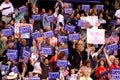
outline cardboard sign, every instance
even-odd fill
[[[113,43],[115,44],[107,45],[106,44],[105,48],[108,52],[109,55],[113,55],[111,54],[115,51],[113,50],[117,50],[119,48],[117,43]]]
[[[40,77],[29,77],[28,80],[41,80]]]
[[[96,9],[99,10],[104,10],[104,5],[96,5]]]
[[[27,26],[31,27],[30,28],[31,33],[33,31],[33,25],[31,24],[27,24],[19,23],[15,23],[14,27],[15,25],[15,32],[14,30],[15,34],[15,38],[19,38],[20,36],[20,27]],[[30,34],[30,33],[24,33],[26,34],[22,34],[21,37],[22,38],[27,37],[28,38]]]
[[[21,13],[26,12],[26,6],[23,6],[19,7],[19,12]]]
[[[34,39],[35,39],[43,36],[42,35],[39,31],[36,32],[32,33],[33,40]]]
[[[47,20],[50,21],[54,21],[55,19],[54,15],[50,15],[52,16],[47,16]]]
[[[68,65],[68,61],[66,60],[57,60],[56,64],[58,68],[59,67],[67,67]]]
[[[65,8],[64,11],[65,14],[71,14],[73,11],[73,9],[71,8]]]
[[[50,47],[41,47],[41,50],[42,54],[52,55],[52,48]]]
[[[82,5],[82,10],[90,10],[90,5]]]
[[[18,50],[12,50],[8,49],[6,54],[9,60],[11,59],[15,59],[15,61],[18,57]]]
[[[2,33],[3,35],[9,37],[7,36],[12,36],[13,34],[12,29],[2,29]]]
[[[81,17],[81,20],[86,21],[84,22],[89,22],[91,25],[92,26],[98,27],[98,16],[89,16],[85,17]]]
[[[52,30],[50,31],[44,32],[44,36],[47,38],[53,37],[54,36],[54,32]]]
[[[64,51],[67,56],[69,55],[69,51],[68,48],[60,48],[62,49],[58,49],[58,51],[59,53],[63,51]]]
[[[12,69],[11,67],[11,71],[15,73],[18,73],[18,69],[15,65]]]
[[[23,50],[23,57],[28,57],[29,59],[31,55],[30,52],[29,52],[25,50]]]
[[[48,75],[49,80],[52,80],[58,78],[59,80],[60,76],[60,73],[58,72],[49,72]]]
[[[112,79],[115,80],[119,80],[120,78],[120,69],[118,68],[119,69],[115,68],[117,69],[112,69],[111,71]]]
[[[80,34],[70,34],[68,35],[69,41],[77,40],[80,40]]]
[[[87,43],[94,44],[105,44],[105,30],[103,29],[87,29]]]
[[[67,42],[68,41],[68,37],[66,36],[58,36],[58,42]]]
[[[41,19],[41,15],[39,14],[35,14],[37,15],[32,15],[32,19],[34,19],[36,21],[40,21]]]
[[[71,32],[69,33],[74,33],[75,29],[75,26],[66,24],[64,29],[67,31]]]

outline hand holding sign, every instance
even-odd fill
[[[52,48],[47,46],[48,47],[43,47],[42,46],[41,51],[43,54],[52,55]]]
[[[56,62],[57,67],[67,67],[68,65],[68,61],[66,60],[57,60],[57,64]]]
[[[32,15],[32,19],[34,19],[36,21],[40,21],[41,19],[41,15],[39,14],[34,14],[36,15]]]

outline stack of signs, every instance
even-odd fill
[[[66,36],[58,36],[58,42],[67,42],[68,41],[68,37]]]
[[[26,80],[41,80],[40,77],[30,77]]]
[[[9,60],[13,59],[17,60],[18,56],[18,51],[16,50],[12,50],[8,49],[6,54]]]
[[[41,15],[39,14],[33,14],[32,17],[32,19],[36,21],[40,21],[41,19]]]
[[[103,11],[104,9],[104,5],[96,5],[96,9],[99,10]]]
[[[80,40],[80,34],[76,33],[77,34],[70,34],[68,35],[69,41],[78,40]]]
[[[87,43],[92,44],[105,44],[105,30],[103,29],[87,29]]]
[[[19,28],[19,30],[21,34],[21,38],[30,38],[30,26],[23,26]]]
[[[63,49],[58,49],[58,51],[59,53],[63,51],[64,51],[67,56],[69,55],[69,51],[68,48],[61,48]]]
[[[23,55],[22,53],[23,57],[31,58],[29,57],[31,56],[30,52],[29,52],[25,50],[23,50]]]
[[[92,26],[98,27],[98,16],[89,16],[85,17],[81,17],[81,20],[86,21],[84,22],[89,22],[91,25]]]
[[[13,66],[15,67],[11,68],[11,71],[15,73],[18,73],[18,69],[17,66]]]
[[[36,32],[32,33],[33,40],[34,39],[35,39],[43,36],[42,35],[39,31]]]
[[[70,33],[74,33],[75,29],[75,26],[66,24],[64,30],[70,32]]]
[[[49,38],[54,36],[54,32],[52,30],[50,31],[44,32],[44,34],[45,38]]]
[[[113,44],[104,46],[106,47],[105,48],[108,52],[109,55],[112,55],[113,52],[118,49],[118,44],[116,43]]]
[[[60,73],[58,72],[49,72],[48,75],[48,79],[51,80],[55,80],[60,78]]]
[[[33,25],[32,24],[15,23],[15,29],[14,28],[15,38],[19,38],[20,37],[20,27],[23,27],[23,26],[29,26],[30,27],[30,30],[32,32],[33,31]],[[29,35],[27,35],[27,38],[29,37]],[[24,35],[22,35],[22,38]],[[30,32],[28,34],[30,33]],[[28,28],[28,27],[27,28]],[[29,29],[28,29],[29,30]]]
[[[64,11],[65,14],[71,14],[73,11],[73,9],[71,8],[65,8]]]
[[[86,10],[84,11],[89,10],[90,10],[90,5],[82,5],[82,10]]]
[[[66,60],[57,60],[56,64],[58,68],[59,67],[67,67],[68,65],[68,61]]]
[[[12,36],[13,34],[12,29],[2,29],[2,33],[3,35],[9,37],[7,36]]]
[[[47,16],[47,21],[50,21],[51,22],[55,20],[55,19],[54,15],[49,15],[51,16]]]
[[[111,70],[112,80],[119,80],[120,78],[120,69],[119,68],[115,68]]]
[[[52,55],[52,48],[48,46],[46,47],[41,47],[41,50],[42,54]]]
[[[26,6],[23,6],[19,7],[19,12],[21,13],[26,12]]]

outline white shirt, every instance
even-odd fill
[[[119,18],[120,18],[120,9],[119,9],[115,12],[115,16]]]
[[[85,78],[84,76],[79,79],[81,80],[93,80],[93,79],[89,77],[87,78]]]
[[[12,3],[10,1],[7,5],[5,2],[3,2],[0,7],[0,10],[2,10],[2,15],[5,15],[6,16],[12,12],[14,12],[14,9]],[[5,8],[6,8],[6,9],[5,10]]]
[[[60,14],[58,16],[57,22],[58,26],[60,21],[64,26],[64,16]]]
[[[106,20],[102,19],[100,19],[98,20],[99,24],[105,24],[106,22]]]

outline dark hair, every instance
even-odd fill
[[[62,51],[58,54],[58,59],[62,59],[65,55],[65,53],[66,52]]]
[[[104,63],[104,67],[106,67],[106,63],[105,60],[101,59],[100,59],[98,63],[99,68],[100,66],[100,62],[103,61]]]
[[[83,66],[86,66],[88,62],[89,64],[90,62],[90,66],[92,69],[92,64],[90,59],[87,59],[83,64]]]

